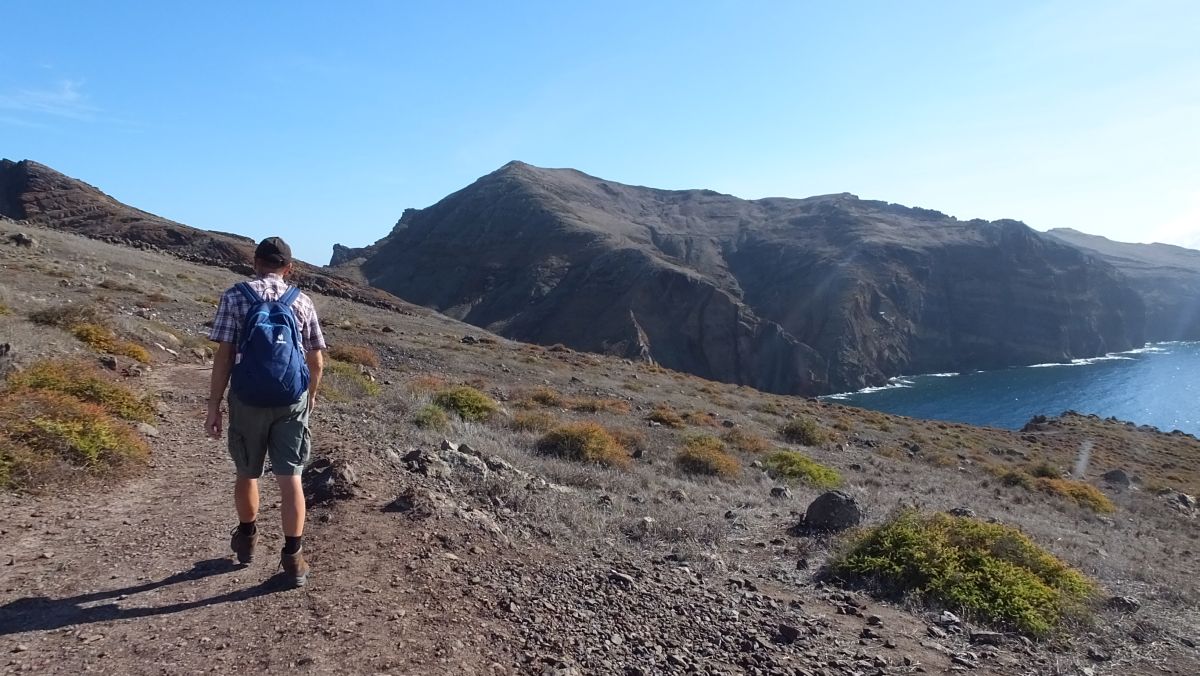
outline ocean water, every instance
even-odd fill
[[[1052,416],[1070,410],[1156,426],[1164,431],[1179,430],[1200,436],[1200,342],[1154,343],[1138,350],[1060,364],[1049,364],[956,374],[932,374],[894,378],[885,386],[825,397],[845,404],[907,416],[1013,429],[1020,429],[1031,417],[1040,414]]]

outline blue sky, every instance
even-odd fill
[[[616,181],[666,188],[708,188],[749,198],[842,192],[940,210],[964,218],[1018,218],[1039,229],[1070,227],[1127,241],[1164,241],[1200,247],[1200,3],[1185,1],[1103,2],[712,2],[349,2],[159,3],[44,1],[5,4],[0,64],[0,157],[34,159],[99,187],[127,203],[197,227],[288,238],[302,258],[325,264],[334,242],[363,246],[386,234],[406,207],[425,207],[514,158],[541,166],[569,166]]]

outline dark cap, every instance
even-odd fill
[[[258,245],[255,251],[255,258],[279,267],[286,265],[292,261],[292,253],[289,245],[278,237],[270,237],[261,241]]]

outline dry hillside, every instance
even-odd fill
[[[124,423],[95,409],[96,420],[138,433],[149,454],[17,465],[0,497],[0,673],[203,673],[235,670],[412,674],[887,674],[924,673],[1065,674],[1200,673],[1200,594],[1196,582],[1198,440],[1087,417],[1050,418],[1014,432],[908,419],[704,380],[642,363],[508,341],[431,312],[400,313],[314,293],[336,358],[314,417],[314,465],[305,477],[312,505],[306,543],[315,570],[306,590],[279,590],[271,550],[280,545],[273,489],[264,481],[264,556],[248,568],[233,568],[227,552],[232,472],[222,444],[201,436],[209,363],[204,331],[218,293],[239,278],[229,271],[10,221],[0,221],[0,343],[8,343],[0,442],[32,444],[27,420],[53,421],[60,411],[28,407],[57,402],[32,375],[71,358],[63,382],[92,372],[137,394]],[[1031,635],[961,612],[953,619],[940,606],[829,574],[862,529],[831,535],[798,526],[809,503],[835,482],[866,510],[865,527],[878,526],[904,506],[932,512],[970,509],[961,523],[1013,526],[1097,583],[1086,604],[1053,631]],[[1079,476],[1068,475],[1085,446],[1090,460]],[[110,333],[79,330],[80,316]],[[24,246],[9,238],[20,231],[37,240]]]

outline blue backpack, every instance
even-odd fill
[[[251,306],[245,319],[238,348],[238,357],[232,371],[231,390],[243,404],[255,407],[279,407],[293,405],[304,397],[308,388],[310,374],[304,356],[300,332],[291,305],[299,295],[299,290],[292,286],[278,301],[265,301],[247,282],[234,285],[250,302]]]

